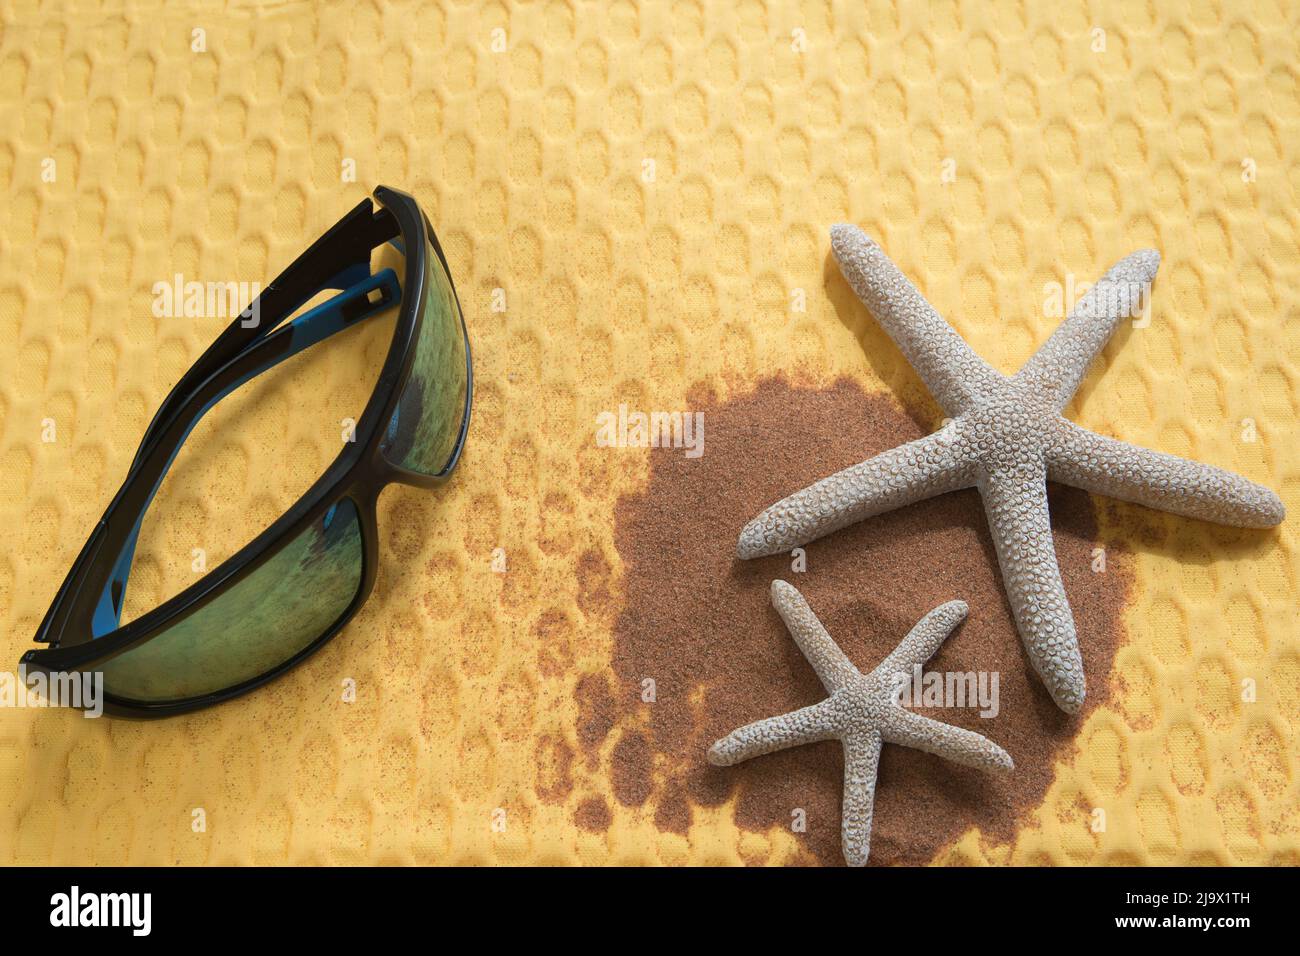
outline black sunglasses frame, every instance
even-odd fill
[[[446,482],[461,456],[469,426],[473,389],[471,349],[464,317],[446,259],[432,227],[412,196],[382,185],[373,192],[377,209],[367,197],[279,275],[201,356],[168,395],[147,430],[128,475],[66,577],[34,639],[52,646],[24,653],[19,666],[49,674],[95,671],[98,665],[165,632],[251,574],[339,502],[349,498],[355,506],[362,535],[362,581],[351,604],[331,627],[288,660],[253,678],[212,693],[175,701],[143,702],[104,694],[104,712],[120,717],[153,718],[184,713],[229,700],[269,683],[319,650],[345,627],[373,591],[378,569],[379,541],[376,504],[381,491],[392,482],[433,489]],[[392,342],[374,390],[355,426],[355,437],[293,506],[249,543],[200,580],[142,616],[100,637],[93,637],[92,620],[105,588],[117,586],[115,598],[120,611],[119,556],[128,545],[160,479],[197,418],[229,390],[294,353],[291,328],[280,324],[315,294],[330,288],[347,289],[357,277],[369,276],[372,250],[399,237],[405,257],[401,304]],[[382,441],[411,371],[424,312],[427,251],[430,247],[443,265],[455,300],[466,360],[465,405],[456,444],[443,471],[433,477],[401,466],[385,458]],[[342,305],[344,327],[375,312],[364,297]],[[245,318],[249,314],[267,318],[250,328]]]

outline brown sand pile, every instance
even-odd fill
[[[1100,544],[1089,495],[1056,485],[1049,489],[1056,548],[1081,640],[1089,693],[1084,713],[1074,720],[1056,710],[1025,658],[1001,586],[992,542],[976,491],[951,494],[868,520],[807,546],[807,573],[793,573],[788,555],[741,563],[733,556],[738,532],[763,507],[827,474],[926,432],[886,396],[868,394],[844,379],[827,390],[796,389],[782,381],[765,381],[750,395],[722,404],[695,394],[687,407],[706,413],[705,454],[694,461],[677,449],[655,449],[646,490],[619,502],[615,541],[625,564],[626,603],[614,626],[613,681],[591,674],[577,688],[583,713],[581,743],[592,761],[611,733],[620,735],[609,753],[614,795],[625,806],[653,806],[657,827],[685,833],[695,805],[719,805],[737,792],[736,822],[745,829],[789,828],[796,807],[807,812],[807,832],[797,835],[813,859],[840,864],[841,749],[837,741],[802,747],[721,769],[706,764],[705,753],[712,741],[744,723],[816,702],[826,694],[768,602],[768,585],[776,576],[795,583],[848,656],[864,670],[874,666],[927,611],[952,598],[967,600],[971,614],[930,663],[931,670],[999,671],[1001,712],[985,720],[973,709],[926,709],[929,716],[983,733],[1012,753],[1017,770],[998,778],[915,751],[887,745],[882,755],[871,856],[873,864],[926,862],[974,825],[993,841],[1008,841],[1024,813],[1039,804],[1053,777],[1053,762],[1068,752],[1080,723],[1108,694],[1112,658],[1121,639],[1121,613],[1132,577],[1128,555],[1110,546],[1105,574],[1092,572],[1092,550]],[[641,703],[644,678],[655,680],[657,702]],[[590,829],[605,817],[587,807],[580,824]]]

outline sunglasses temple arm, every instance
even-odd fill
[[[394,216],[366,199],[359,203],[278,275],[218,337],[183,376],[164,401],[147,429],[132,467],[136,467],[149,452],[152,444],[180,406],[214,373],[271,333],[287,317],[318,293],[326,289],[348,290],[371,274],[370,262],[373,250],[401,233]]]

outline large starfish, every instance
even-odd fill
[[[882,744],[887,742],[926,751],[963,765],[995,770],[1013,770],[1013,760],[1003,749],[977,733],[942,723],[903,708],[899,703],[900,688],[938,649],[967,613],[967,604],[955,600],[930,611],[877,667],[865,675],[856,669],[826,631],[800,593],[786,581],[776,580],[771,584],[771,600],[807,660],[831,696],[821,702],[790,713],[753,722],[716,741],[707,753],[709,762],[721,767],[797,745],[831,739],[840,739],[844,752],[844,784],[841,828],[844,857],[850,865],[863,866],[868,860],[878,764]]]
[[[1281,500],[1271,491],[1229,472],[1098,435],[1071,423],[1060,414],[1119,321],[1134,313],[1154,278],[1160,260],[1156,250],[1136,251],[1112,267],[1016,376],[1005,377],[980,359],[868,236],[852,225],[840,224],[831,229],[832,250],[847,280],[910,362],[951,420],[939,431],[845,469],[772,505],[742,529],[738,557],[751,558],[786,551],[860,520],[946,492],[974,486],[981,492],[1006,590],[1029,659],[1059,707],[1073,714],[1083,705],[1085,683],[1074,623],[1056,560],[1049,521],[1047,479],[1189,517],[1249,528],[1278,525],[1286,513]]]

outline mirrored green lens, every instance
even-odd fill
[[[411,372],[389,424],[382,446],[383,453],[390,462],[426,475],[438,475],[447,468],[454,453],[464,417],[467,387],[466,346],[460,314],[450,280],[436,252],[427,246],[424,308]]]
[[[187,699],[227,689],[270,671],[303,650],[332,627],[353,603],[362,583],[362,534],[356,507],[350,499],[343,499],[256,569],[211,602],[152,639],[102,664],[106,692],[132,701],[155,702]]]

